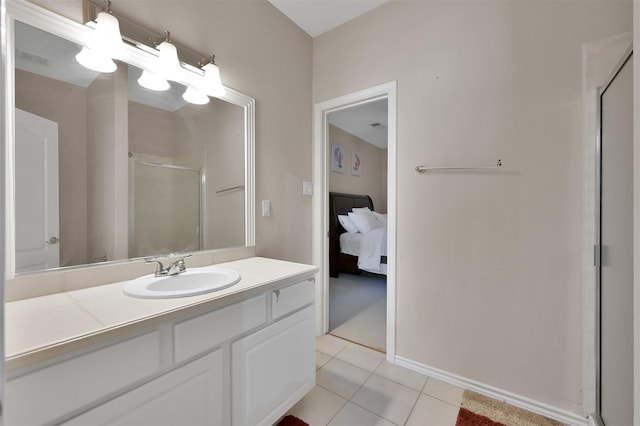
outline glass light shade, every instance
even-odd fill
[[[86,47],[84,47],[75,57],[78,63],[89,69],[102,73],[109,73],[113,72],[117,69],[117,65],[112,61],[110,57],[102,53]]]
[[[212,96],[218,97],[224,95],[225,91],[221,81],[220,72],[219,68],[215,63],[210,63],[201,68],[204,72],[204,77],[203,90],[207,95]]]
[[[119,22],[117,18],[111,14],[106,12],[99,12],[96,21],[97,23],[94,32],[94,41],[91,47],[104,53],[115,59],[125,59],[128,55],[127,51],[120,32]]]
[[[138,80],[139,85],[150,90],[157,91],[165,91],[169,89],[170,85],[167,80],[151,72],[144,70]]]
[[[206,105],[209,101],[209,97],[204,93],[200,91],[194,89],[190,87],[188,87],[183,94],[182,97],[184,100],[192,104],[201,105]]]
[[[183,71],[178,56],[176,47],[168,41],[164,41],[158,45],[157,48],[159,50],[158,67],[159,72],[167,79],[176,81],[182,79],[182,75]]]

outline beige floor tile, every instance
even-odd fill
[[[459,408],[434,398],[421,394],[405,425],[408,426],[455,426]]]
[[[391,364],[387,362],[384,362],[376,369],[375,374],[401,384],[418,391],[422,391],[427,380],[427,376],[409,369]]]
[[[316,351],[316,370],[317,370],[326,364],[331,358],[332,357],[328,355],[319,351]]]
[[[320,336],[316,337],[316,350],[317,350],[331,356],[334,356],[341,351],[347,346],[349,345],[349,342],[339,338],[327,334],[327,335]]]
[[[360,387],[369,377],[372,373],[336,359],[332,359],[316,372],[316,384],[335,393],[343,398],[350,399]]]
[[[421,392],[409,388],[387,379],[373,375],[358,391],[350,401],[396,424],[404,425]]]
[[[394,426],[392,423],[352,403],[347,403],[344,407],[329,424],[329,426]]]
[[[385,354],[356,344],[351,343],[335,356],[336,358],[371,372],[375,371],[381,363],[385,362]]]
[[[311,426],[323,426],[327,425],[346,403],[347,400],[321,387],[316,386],[299,402],[287,413],[297,417],[305,421]]]
[[[458,387],[442,381],[433,378],[429,378],[422,392],[428,395],[441,400],[455,406],[459,407],[462,400],[464,390]]]

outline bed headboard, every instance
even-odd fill
[[[367,207],[373,211],[374,209],[371,197],[367,195],[348,194],[329,192],[329,250],[330,272],[331,276],[338,277],[340,252],[339,241],[339,236],[346,231],[339,222],[337,216],[340,215],[345,215],[355,207]]]
[[[367,195],[362,195],[348,194],[329,192],[329,198],[330,214],[333,219],[337,221],[337,215],[346,215],[353,208],[367,207],[373,211],[374,209],[371,197]]]

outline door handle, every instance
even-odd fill
[[[53,236],[47,241],[45,241],[45,244],[48,245],[53,245],[58,243],[59,241],[59,239],[57,237]]]

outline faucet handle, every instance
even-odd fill
[[[186,271],[186,264],[184,260],[186,257],[190,257],[191,255],[190,253],[179,258],[171,264],[167,270],[167,274],[170,275],[175,275]]]
[[[152,258],[146,258],[145,261],[148,264],[155,263],[156,265],[155,276],[162,276],[167,274],[167,270],[165,269],[163,264],[159,260]]]

